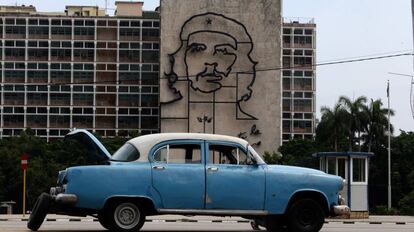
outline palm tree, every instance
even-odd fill
[[[360,136],[364,129],[364,123],[366,123],[366,116],[363,110],[366,102],[367,102],[367,97],[363,96],[358,97],[357,99],[353,101],[349,98],[345,96],[341,96],[338,102],[342,104],[347,112],[347,125],[349,141],[349,150],[352,151],[355,140],[357,140],[359,145],[360,145]],[[354,138],[357,133],[357,139]]]
[[[373,145],[377,146],[379,144],[386,138],[386,134],[388,130],[388,117],[387,119],[388,112],[388,108],[382,108],[383,104],[380,99],[375,100],[371,99],[371,103],[363,108],[364,113],[367,117],[367,122],[369,122],[365,124],[366,139],[366,143],[368,147],[368,152],[370,152]],[[390,115],[392,116],[394,115],[394,111],[390,109]],[[391,133],[393,133],[393,127],[391,124]]]
[[[346,111],[341,104],[337,103],[333,109],[325,106],[321,108],[322,115],[320,124],[318,126],[319,131],[327,133],[326,139],[333,140],[334,146],[335,151],[338,151],[338,144],[340,140],[343,136],[346,131]]]

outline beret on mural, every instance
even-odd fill
[[[181,32],[180,37],[182,41],[187,41],[189,36],[190,35],[197,32],[217,32],[224,33],[232,37],[239,43],[252,43],[252,40],[243,24],[240,23],[235,20],[216,13],[206,13],[193,16],[188,20],[184,24]]]

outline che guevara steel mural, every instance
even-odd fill
[[[180,34],[180,45],[176,51],[168,55],[170,68],[163,75],[167,82],[168,88],[171,92],[170,98],[162,102],[161,105],[172,104],[183,99],[187,99],[187,117],[180,117],[179,119],[187,119],[188,128],[190,132],[190,124],[191,110],[204,107],[196,112],[204,112],[198,116],[212,118],[213,128],[210,132],[215,133],[216,128],[215,124],[219,113],[217,105],[226,104],[226,107],[233,107],[235,114],[235,120],[249,120],[253,122],[258,119],[257,112],[249,112],[243,107],[253,95],[253,87],[256,77],[256,68],[257,62],[252,59],[251,54],[254,48],[252,38],[244,25],[236,20],[217,13],[208,12],[203,14],[194,15],[183,24]],[[253,123],[249,131],[239,131],[238,136],[246,138],[248,133],[253,136],[260,136],[260,130]]]

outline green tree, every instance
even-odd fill
[[[364,130],[364,126],[367,122],[367,117],[364,110],[365,104],[367,100],[365,96],[361,96],[357,98],[357,99],[353,101],[349,98],[345,96],[341,96],[339,99],[339,103],[343,105],[347,113],[346,118],[346,125],[348,132],[349,147],[349,151],[352,151],[355,144],[355,140],[358,141],[359,149],[360,151],[360,140],[361,134]],[[354,136],[357,135],[357,138]]]
[[[366,127],[364,129],[366,133],[365,136],[365,141],[369,153],[372,149],[372,146],[379,146],[382,144],[386,144],[386,136],[388,129],[388,108],[382,108],[383,104],[380,99],[375,100],[371,99],[371,103],[367,106],[363,107],[363,111],[366,116],[367,123],[363,125]],[[390,109],[390,115],[392,116],[394,115],[394,111]],[[391,124],[391,134],[393,131],[393,127]]]
[[[311,155],[323,149],[315,141],[311,140],[294,139],[283,145],[279,148],[279,152],[283,155],[282,156],[279,161],[281,164],[313,168],[318,169],[319,167],[319,160]]]
[[[321,108],[322,117],[317,129],[317,138],[320,142],[325,141],[331,146],[333,145],[333,149],[338,152],[340,142],[343,141],[346,136],[347,132],[347,113],[343,106],[338,102],[333,109],[325,106]]]

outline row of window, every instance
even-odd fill
[[[313,56],[313,50],[309,50],[295,49],[284,49],[283,51],[283,55],[285,56],[289,56],[293,54],[295,56]]]
[[[101,84],[110,84],[117,85],[115,84],[126,85],[159,85],[158,73],[142,72],[119,72],[119,80],[117,80],[115,74],[110,76],[104,74],[106,73],[97,73],[96,83]],[[67,85],[71,83],[71,71],[50,71],[50,83],[54,85]],[[27,71],[27,82],[34,83],[42,83],[46,84],[49,83],[48,78],[48,71]],[[85,71],[81,72],[73,72],[73,80],[74,84],[93,84],[94,80],[94,72],[87,72]],[[5,71],[5,83],[25,83],[25,71]]]
[[[71,48],[72,46],[71,41],[50,41],[50,47],[57,48]],[[7,47],[25,47],[25,40],[6,40],[4,44],[6,48]],[[73,48],[95,48],[95,42],[77,41],[73,43]],[[132,43],[122,42],[119,46],[120,49],[141,49],[141,43]],[[28,43],[28,47],[45,47],[45,48],[49,47],[49,41],[37,41],[29,40]],[[113,42],[97,42],[97,48],[110,48],[117,49],[117,43]],[[147,50],[152,50],[150,49],[159,50],[159,43],[142,43],[142,48],[142,49]]]
[[[118,115],[159,115],[159,108],[124,108],[120,107],[118,110]],[[24,114],[24,107],[3,107],[3,114]],[[70,114],[70,107],[49,107],[49,114]],[[40,114],[48,114],[47,107],[26,107],[26,113],[31,114],[29,113]],[[85,108],[74,107],[72,113],[75,114],[94,114],[93,109],[89,107]],[[115,115],[116,113],[115,108],[97,108],[95,114],[108,114]]]
[[[283,111],[287,112],[291,111],[308,112],[313,112],[313,100],[311,99],[293,99],[295,100],[287,99],[283,99],[282,103],[282,107]],[[293,106],[292,104],[293,102]]]
[[[70,120],[72,120],[72,124],[76,127],[78,125],[89,128],[93,126],[93,122],[95,121],[96,127],[107,128],[115,128],[115,122],[118,122],[118,128],[133,128],[154,129],[158,129],[158,116],[121,116],[117,117],[99,116],[94,117],[92,116],[83,116],[73,115],[72,117],[68,116],[56,115],[49,115],[51,116],[34,114],[32,115],[3,115],[4,126],[9,128],[23,126],[24,122],[24,118],[26,117],[26,123],[27,127],[47,127],[48,118],[49,116],[49,127],[69,127],[70,123]]]
[[[283,78],[282,83],[283,86],[283,90],[312,90],[313,79],[307,78],[297,78],[293,79],[289,78]]]
[[[170,144],[160,148],[154,154],[152,158],[155,162],[159,163],[174,164],[201,164],[202,158],[201,148],[200,144],[190,144],[184,143],[182,144]],[[209,144],[208,151],[209,151],[208,158],[208,163],[214,164],[233,165],[252,165],[254,164],[252,156],[243,149],[235,145]],[[135,156],[131,156],[131,161],[139,158],[139,154],[136,150]]]
[[[48,63],[39,63],[31,62],[27,63],[27,65],[23,62],[4,62],[4,68],[8,73],[7,69],[15,70],[22,69],[29,69],[36,70],[41,69],[45,70],[49,69]],[[159,72],[159,64],[120,64],[118,69],[123,71],[127,71],[129,70],[133,71],[152,72]],[[50,63],[50,69],[55,70],[71,70],[72,64],[74,70],[94,70],[94,65],[86,63]],[[110,64],[97,64],[96,67],[97,70],[112,70],[117,71],[116,65]],[[0,62],[0,68],[2,67]]]
[[[289,56],[283,56],[282,60],[283,64],[283,67],[291,67],[293,61],[294,68],[295,67],[297,66],[302,67],[300,66],[307,67],[311,67],[312,64],[313,66],[313,57],[297,56],[293,57]]]
[[[366,182],[367,180],[367,168],[366,159],[364,158],[352,158],[352,169],[348,169],[347,165],[350,165],[345,158],[327,158],[321,160],[321,164],[322,170],[329,174],[337,175],[340,176],[345,179],[348,179],[348,171],[352,171],[352,182]]]
[[[283,41],[284,45],[288,45],[292,43],[292,42],[296,45],[304,45],[311,48],[313,44],[313,37],[311,36],[283,36]],[[293,38],[293,42],[292,40]]]
[[[296,28],[295,29],[291,28],[284,28],[283,30],[283,34],[288,35],[292,34],[292,31],[294,35],[313,35],[314,30],[312,29]]]
[[[313,121],[297,120],[292,121],[290,120],[283,120],[282,125],[282,131],[285,133],[313,133]]]
[[[116,136],[116,132],[118,132],[118,136],[128,136],[129,132],[133,133],[137,131],[137,129],[133,129],[127,130],[129,129],[115,130],[108,130],[96,129],[96,133],[102,136],[104,136],[111,137]],[[3,132],[0,131],[0,137],[4,136],[2,137],[16,136],[20,135],[23,130],[24,129],[3,129]],[[49,132],[49,137],[62,137],[69,133],[69,129],[50,129]],[[36,136],[45,137],[47,136],[47,130],[45,129],[32,129]],[[158,133],[158,129],[139,129],[140,134],[143,135],[147,134]]]
[[[297,91],[293,92],[295,93],[289,92],[284,91],[283,94],[283,98],[291,98],[293,96],[295,98],[313,98],[313,92],[295,92]]]
[[[94,27],[74,27],[73,29],[70,27],[50,27],[50,33],[54,38],[54,35],[63,36],[71,36],[73,32],[74,36],[82,36],[95,37],[95,33],[96,31]],[[159,29],[139,28],[119,28],[119,37],[141,37],[141,33],[143,39],[150,38],[154,38],[158,39],[160,35]],[[29,27],[27,31],[28,31],[29,38],[47,38],[49,34],[49,27]],[[6,35],[20,35],[18,38],[25,37],[27,33],[25,26],[6,26],[5,29],[6,37],[9,37]],[[98,39],[106,39],[115,40],[114,38],[106,34],[102,34],[102,38],[98,32]],[[115,38],[117,33],[115,30],[114,32]],[[40,37],[36,37],[36,35],[42,36]]]
[[[283,72],[282,72],[284,77],[288,77],[292,76],[297,77],[313,77],[313,71],[308,71],[292,70],[283,70]]]
[[[50,105],[69,105],[72,98],[74,106],[79,105],[86,105],[93,106],[95,101],[96,106],[114,106],[116,103],[116,94],[97,94],[95,98],[93,94],[88,94],[74,93],[71,98],[71,94],[67,93],[51,93],[49,96],[50,101]],[[119,94],[118,97],[119,102],[118,103],[119,106],[142,107],[151,107],[158,106],[158,93],[152,94]],[[4,105],[21,105],[25,104],[25,94],[24,93],[8,92],[4,92]],[[32,93],[30,92],[26,94],[27,103],[26,101],[26,105],[48,105],[48,93]]]
[[[121,62],[132,62],[155,63],[159,62],[159,50],[126,50],[122,49],[118,50],[119,60]],[[66,60],[70,61],[72,57],[72,50],[73,52],[73,59],[85,59],[88,61],[93,62],[95,57],[95,50],[91,49],[50,49],[50,60]],[[27,53],[29,59],[34,59],[38,60],[40,59],[45,61],[49,59],[49,49],[45,48],[28,48]],[[25,60],[26,52],[24,48],[5,48],[5,60],[10,58],[14,59]],[[98,52],[96,58],[98,62],[107,61],[111,61],[116,62],[117,56],[117,50],[115,50],[111,53],[105,53],[106,50],[101,50],[104,52],[100,53],[98,49]]]
[[[50,25],[55,26],[72,26],[72,20],[68,19],[50,19]],[[119,25],[121,27],[141,27],[141,21],[133,20],[120,20]],[[34,19],[28,18],[28,25],[34,25],[49,26],[49,19],[42,19],[32,18]],[[107,26],[112,27],[116,27],[118,24],[118,22],[114,20],[97,20],[97,27],[105,27]],[[11,18],[6,18],[5,23],[7,25],[26,25],[26,19],[18,18],[17,19]],[[83,20],[75,19],[73,25],[76,26],[95,26],[95,20]],[[159,21],[142,21],[142,27],[159,27]]]
[[[313,119],[313,114],[311,113],[283,113],[283,119],[292,119],[290,118],[297,119]]]

